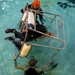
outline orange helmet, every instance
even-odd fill
[[[40,8],[40,1],[38,0],[34,0],[33,4],[32,2],[32,7],[35,9]]]

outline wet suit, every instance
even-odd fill
[[[30,68],[24,72],[26,73],[24,74],[29,75],[37,75],[37,71],[33,68]]]

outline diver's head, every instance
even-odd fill
[[[34,67],[36,65],[37,61],[36,59],[31,59],[29,62],[30,67]]]
[[[34,2],[32,2],[31,7],[36,10],[40,9],[40,1],[38,0],[34,0]]]

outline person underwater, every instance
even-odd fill
[[[38,71],[38,69],[36,65],[37,64],[37,60],[33,58],[30,60],[28,65],[25,65],[21,66],[17,64],[17,56],[15,54],[14,58],[14,62],[15,68],[22,70],[25,72],[24,75],[44,75],[44,73],[42,69],[40,67]]]

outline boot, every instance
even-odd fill
[[[4,32],[7,33],[14,33],[12,32],[16,29],[8,29]]]
[[[10,37],[7,37],[3,40],[11,40],[9,41],[15,40],[12,36],[8,36]]]

